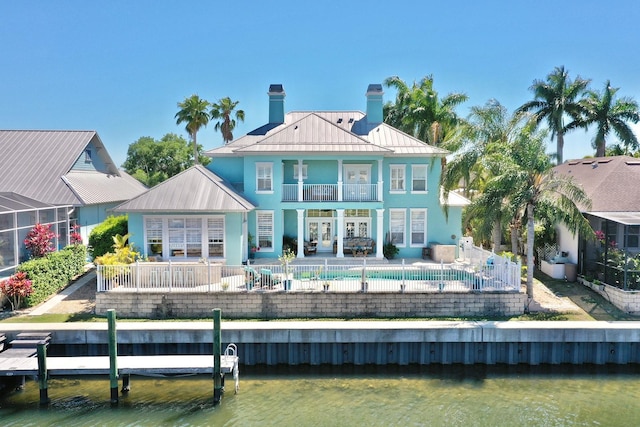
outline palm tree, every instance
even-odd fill
[[[243,110],[239,110],[235,111],[235,119],[232,117],[234,109],[239,103],[239,101],[232,101],[229,96],[220,100],[216,103],[212,104],[210,114],[212,119],[222,119],[215,124],[215,129],[216,131],[220,130],[225,144],[233,140],[233,133],[232,133],[236,126],[236,120],[243,122],[245,117],[245,114]]]
[[[186,123],[186,129],[193,143],[194,164],[199,164],[199,155],[197,141],[197,133],[202,127],[206,127],[210,119],[210,116],[207,110],[211,104],[207,101],[195,94],[182,101],[177,104],[180,109],[175,116],[177,120],[176,124]]]
[[[606,155],[606,139],[613,131],[624,146],[626,151],[630,148],[637,150],[639,145],[637,138],[627,122],[637,123],[640,119],[638,103],[630,97],[614,98],[619,88],[611,88],[610,81],[606,81],[603,92],[589,91],[587,97],[583,102],[586,112],[585,127],[594,124],[597,130],[593,142],[594,147],[596,150],[596,157],[602,157]]]
[[[428,75],[410,87],[397,76],[386,78],[384,84],[388,87],[394,87],[397,91],[395,103],[387,103],[384,107],[385,123],[390,125],[429,144],[436,145],[441,145],[450,138],[456,127],[461,121],[453,109],[468,99],[467,95],[460,93],[452,93],[439,100],[438,93],[433,88],[433,77]]]
[[[579,207],[589,209],[591,203],[582,188],[574,183],[572,179],[553,172],[551,158],[545,152],[544,133],[534,131],[533,124],[522,130],[514,141],[505,146],[505,150],[490,157],[487,161],[493,163],[498,173],[487,182],[487,191],[506,192],[506,200],[514,217],[526,219],[527,229],[527,294],[531,301],[533,297],[534,246],[534,225],[537,211],[551,212],[556,222],[564,223],[571,232],[579,230],[586,235],[593,233],[586,218],[582,215]]]
[[[556,156],[558,165],[563,162],[563,156],[564,136],[567,131],[581,126],[580,117],[584,112],[584,108],[580,101],[582,96],[587,90],[590,80],[583,79],[579,76],[573,81],[569,78],[567,70],[562,66],[556,68],[547,76],[546,81],[535,80],[530,88],[534,94],[534,100],[526,103],[517,109],[516,113],[534,112],[532,118],[538,126],[545,118],[551,133],[551,138],[556,138],[557,146]],[[568,124],[564,123],[565,115],[573,120]]]
[[[502,243],[502,219],[507,215],[503,211],[503,203],[504,195],[496,191],[484,192],[487,179],[495,172],[489,169],[490,165],[483,161],[493,152],[503,150],[503,146],[509,141],[516,128],[514,120],[508,116],[507,109],[495,100],[489,100],[483,107],[473,106],[471,112],[465,123],[460,128],[461,144],[453,158],[447,163],[441,175],[441,183],[445,193],[462,187],[465,196],[475,201],[465,211],[465,223],[469,224],[473,221],[474,238],[484,240],[491,235],[495,249]]]

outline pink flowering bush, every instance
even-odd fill
[[[24,298],[28,297],[33,292],[32,281],[27,278],[27,273],[18,271],[7,280],[0,283],[0,292],[7,296],[14,310],[20,308],[21,305]]]
[[[54,251],[54,242],[57,236],[51,229],[51,225],[36,224],[32,230],[27,235],[24,241],[26,248],[30,253],[32,258],[39,258],[43,257],[47,254]]]
[[[80,227],[80,226],[76,224],[76,225],[72,226],[72,230],[70,234],[70,244],[74,245],[83,243],[81,234],[78,231]]]

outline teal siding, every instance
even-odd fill
[[[72,167],[71,170],[80,171],[95,171],[106,172],[108,168],[99,154],[94,144],[91,141],[85,148],[85,150],[81,153]],[[90,156],[87,156],[86,151],[90,151]]]
[[[80,226],[80,232],[84,242],[88,242],[88,237],[94,227],[103,222],[109,215],[114,215],[110,210],[120,203],[110,203],[104,204],[88,205],[76,208],[78,211],[77,218],[77,222]]]

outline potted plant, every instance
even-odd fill
[[[229,287],[229,283],[227,282],[222,282],[221,287],[221,288],[223,292],[227,291]]]
[[[250,259],[254,259],[255,257],[255,253],[261,249],[257,245],[256,247],[255,241],[253,235],[249,233],[247,238],[249,251],[248,255]]]
[[[290,263],[295,259],[296,255],[291,249],[286,249],[278,258],[282,266],[282,270],[284,275],[283,284],[285,291],[291,290],[291,281],[292,283],[291,274],[293,272],[293,268]]]
[[[383,254],[385,258],[389,259],[393,259],[397,255],[399,251],[398,247],[394,244],[391,238],[389,233],[388,232],[385,239],[385,243],[383,247]]]
[[[323,290],[324,292],[328,292],[330,287],[330,283],[327,281],[326,280],[323,284]]]

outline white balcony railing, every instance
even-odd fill
[[[302,184],[302,191],[300,195],[300,189],[298,184],[283,184],[282,189],[282,201],[288,202],[303,201],[378,201],[378,184],[342,184],[342,195],[339,191],[339,184]]]

